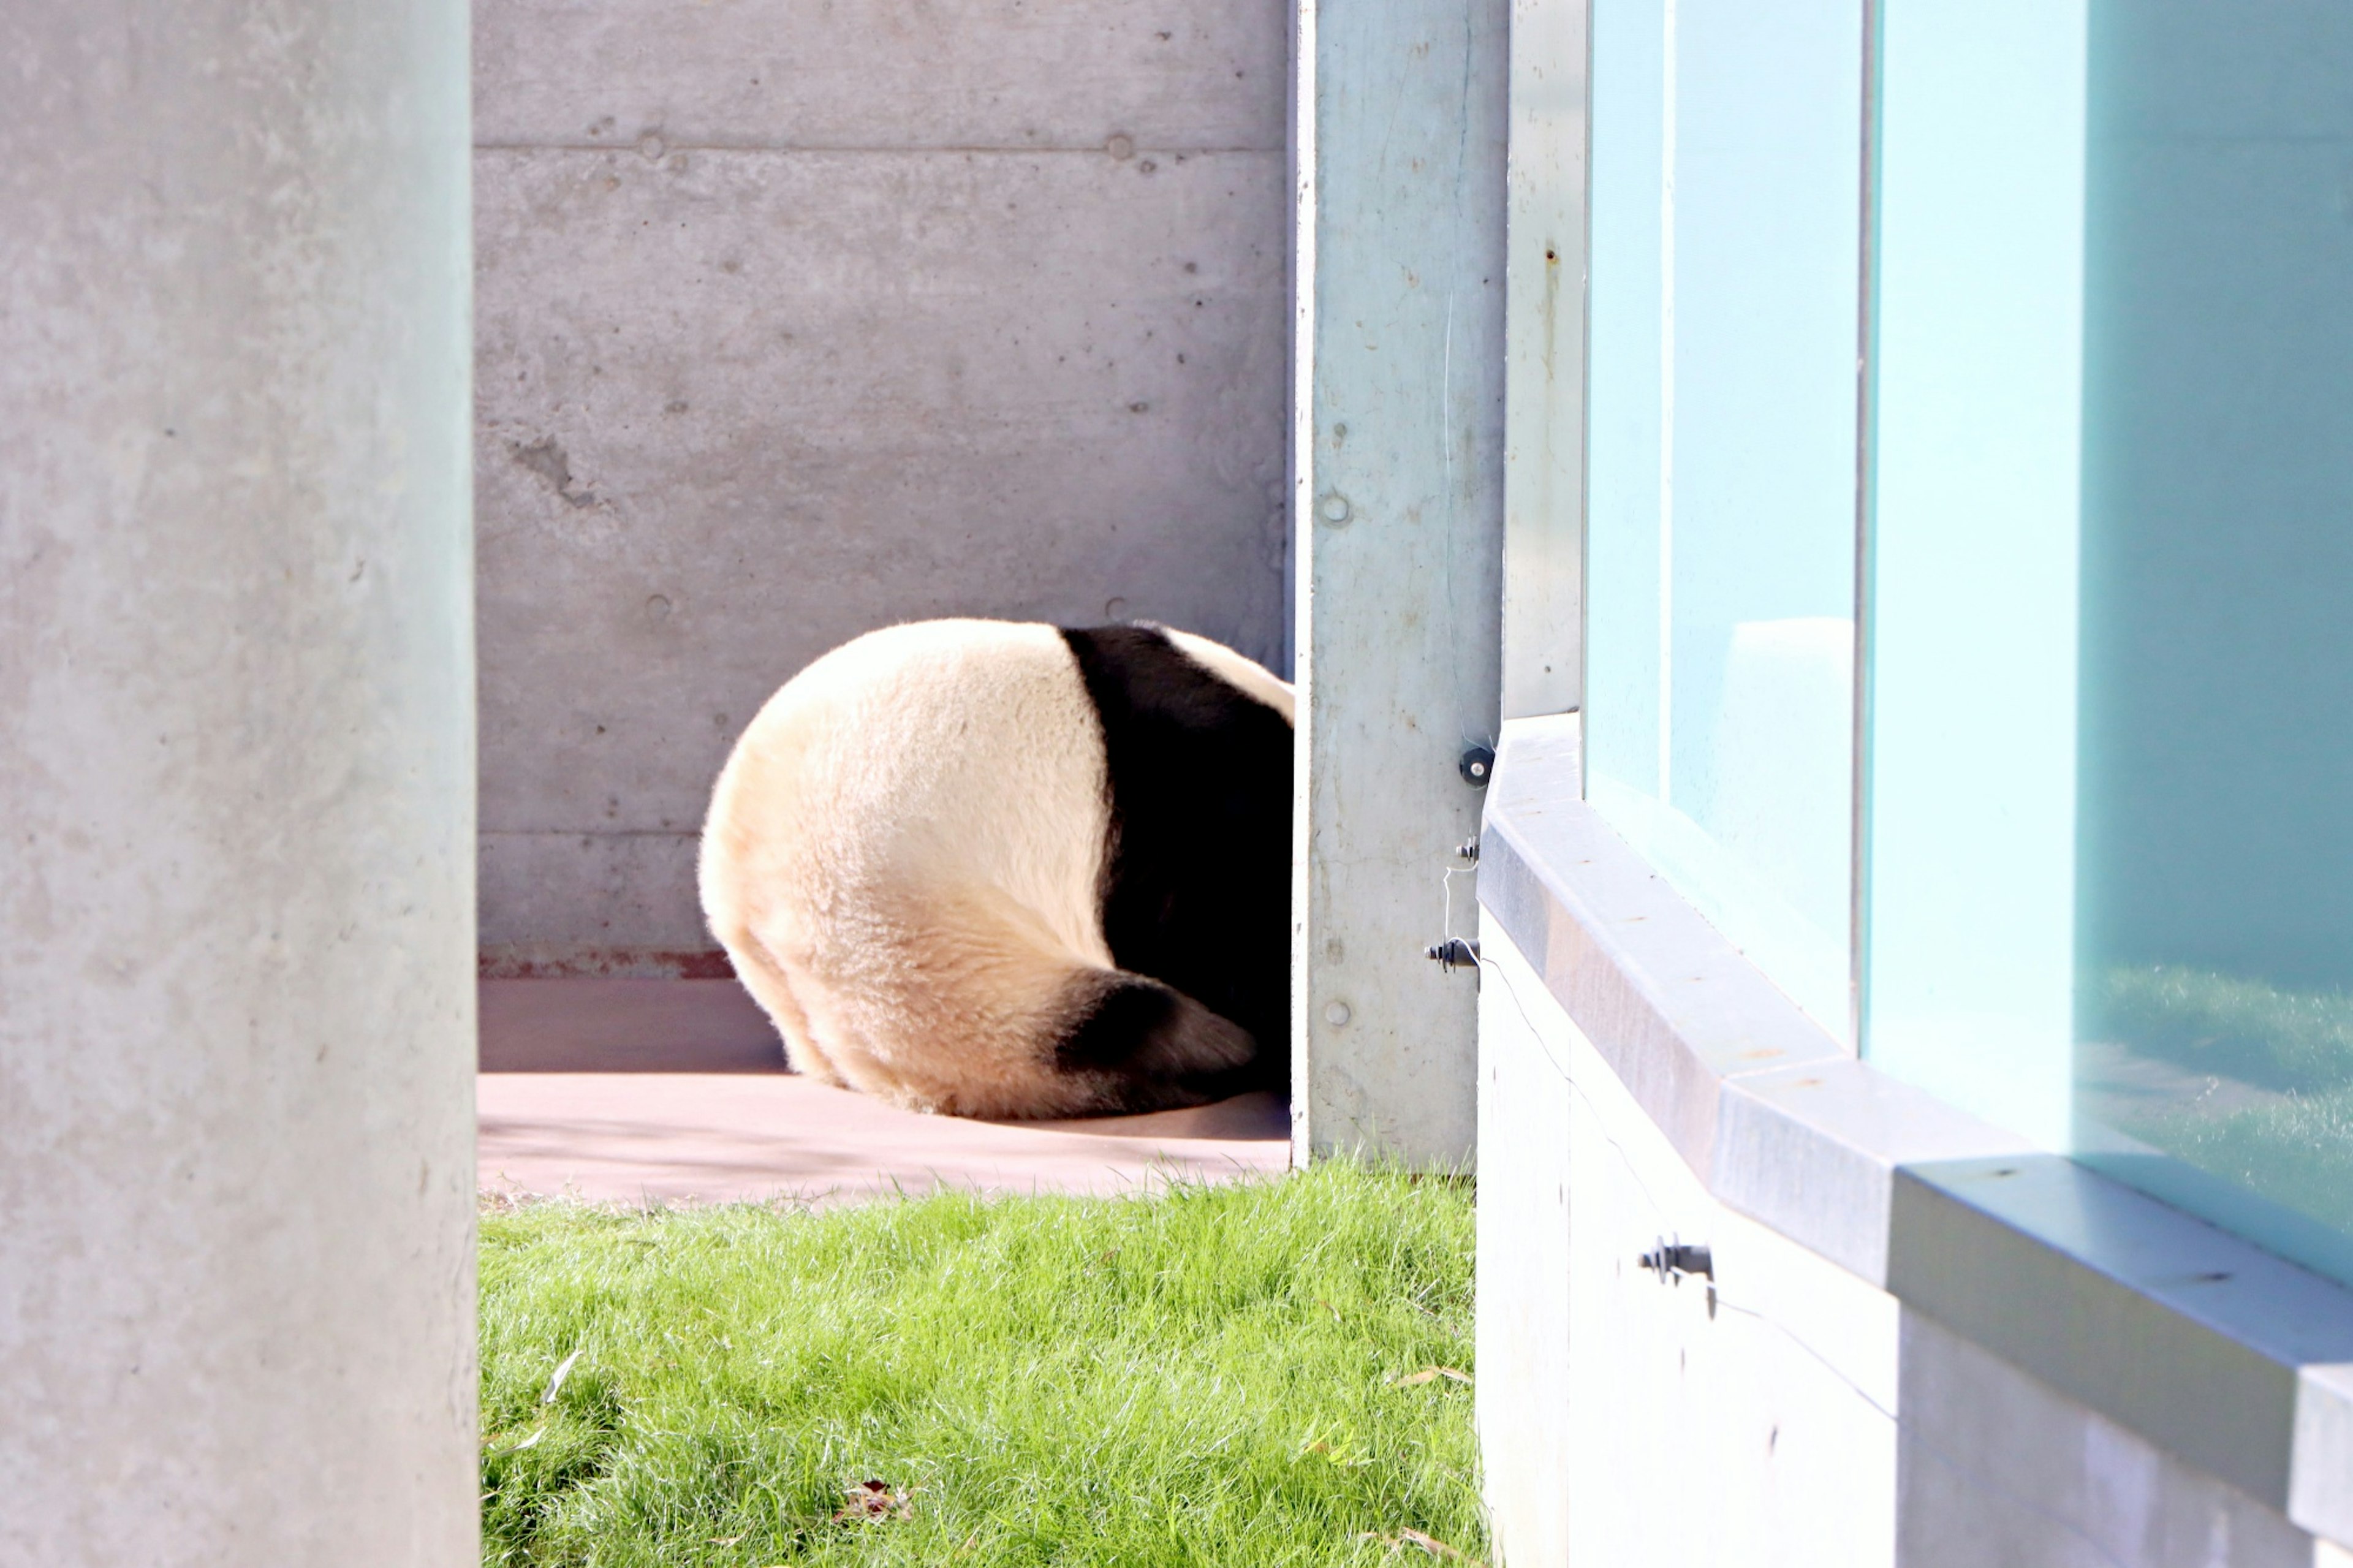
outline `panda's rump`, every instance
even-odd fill
[[[952,621],[890,628],[837,648],[781,689],[745,732],[716,787],[703,846],[702,895],[715,933],[729,950],[755,945],[758,954],[737,969],[773,967],[815,1048],[852,1086],[928,1109],[1018,1114],[1050,1086],[1055,1073],[1043,1041],[1084,972],[1110,966],[1097,916],[1104,823],[1101,746],[1068,653],[1050,627]]]
[[[1210,938],[1201,849],[1250,860],[1288,848],[1170,836],[1153,798],[1116,785],[1113,762],[1166,759],[1164,724],[1107,701],[1097,645],[1039,625],[935,621],[872,633],[827,655],[777,693],[746,732],[716,787],[703,846],[702,894],[714,930],[805,1068],[914,1108],[984,1115],[1057,1115],[1194,1103],[1233,1089],[1259,1039],[1279,1041],[1286,1003],[1281,979],[1232,989],[1230,970],[1192,961]],[[1136,898],[1169,869],[1178,870],[1177,924],[1135,922]],[[1111,649],[1124,668],[1183,658],[1162,633],[1137,630],[1147,642]],[[1272,913],[1278,972],[1288,924],[1282,897]],[[1252,786],[1288,805],[1287,742],[1284,776]],[[1126,805],[1125,850],[1113,815]],[[1288,715],[1265,715],[1286,738]]]

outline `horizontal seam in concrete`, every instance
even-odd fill
[[[701,837],[699,829],[659,829],[590,827],[503,828],[481,827],[477,829],[480,837],[639,837],[697,838]]]
[[[2342,1541],[2353,1535],[2353,1476],[2326,1473],[2353,1421],[2337,1390],[2303,1369],[2353,1359],[2353,1292],[2063,1156],[2044,1153],[1851,1058],[1759,1073],[1725,1069],[1725,1041],[1689,1038],[1675,1025],[1720,1030],[1736,1023],[1717,1010],[1676,1008],[1663,988],[1670,978],[1707,978],[1753,1000],[1777,994],[1729,983],[1753,967],[1642,861],[1580,797],[1579,744],[1555,720],[1508,722],[1482,837],[1481,902],[1580,1030],[1622,1034],[1612,1071],[1642,1073],[1646,1057],[1672,1054],[1676,1071],[1714,1075],[1716,1115],[1662,1129],[1714,1198],[1821,1255],[2193,1466],[2242,1488],[2304,1530]],[[1770,1117],[1768,1134],[1690,1141],[1705,1120],[1712,1134],[1760,1111]],[[1810,1089],[1838,1079],[1864,1090],[1831,1100],[1771,1092],[1775,1079]],[[1630,921],[1681,939],[1672,956],[1613,931]],[[2156,1358],[2070,1356],[2070,1345],[2166,1346]],[[1623,1031],[1624,1016],[1636,1010],[1667,1027]],[[1793,1160],[1810,1179],[1777,1193]]]
[[[1151,147],[1138,144],[1128,157],[1116,157],[1099,143],[1078,145],[878,145],[806,143],[675,142],[664,139],[659,154],[646,160],[652,163],[673,153],[718,153],[788,155],[1085,155],[1122,163],[1154,157],[1260,156],[1287,153],[1283,146]],[[648,156],[638,145],[628,142],[474,142],[475,152],[570,152]]]

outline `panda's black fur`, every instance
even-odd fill
[[[1257,1045],[1253,1060],[1230,1077],[1231,1087],[1288,1089],[1293,727],[1290,721],[1187,658],[1155,626],[1116,626],[1064,632],[1103,731],[1108,797],[1101,924],[1118,967],[1159,981],[1241,1027]],[[1134,1019],[1097,1014],[1079,1021],[1059,1048],[1067,1059],[1113,1060],[1132,1048]]]
[[[1155,1110],[1289,1085],[1292,691],[1230,650],[1190,635],[1142,625],[1061,630],[1020,623],[953,621],[886,628],[838,648],[786,685],[741,739],[716,786],[702,847],[702,896],[712,926],[803,1070],[920,1109],[978,1115],[1043,1116]]]

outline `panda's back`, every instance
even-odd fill
[[[941,620],[882,628],[831,650],[778,690],[747,730],[716,786],[703,857],[706,909],[740,909],[751,925],[788,926],[812,953],[827,945],[826,921],[845,912],[852,928],[876,918],[871,905],[932,899],[979,885],[1000,889],[1077,951],[1103,950],[1096,914],[1103,868],[1103,762],[1093,710],[1067,647],[1052,626],[983,620]]]

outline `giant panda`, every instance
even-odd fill
[[[1235,651],[1198,636],[1144,624],[1065,629],[1036,624],[955,618],[896,626],[862,636],[820,658],[776,691],[740,739],[717,780],[702,840],[699,890],[711,929],[781,1035],[797,1071],[918,1110],[995,1119],[1142,1112],[1207,1102],[1253,1088],[1287,1091],[1293,690]]]

